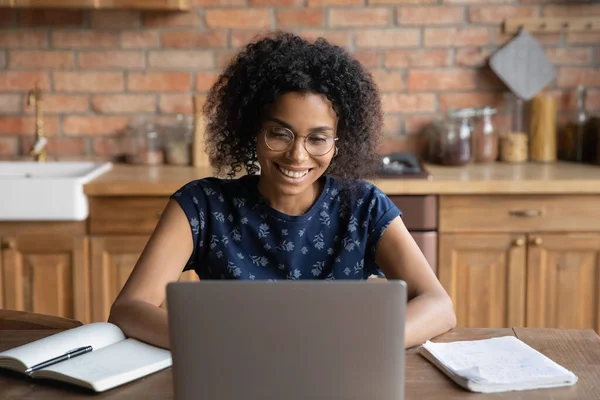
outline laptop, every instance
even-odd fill
[[[207,400],[308,400],[338,399],[343,400],[404,400],[404,365],[405,359],[404,336],[406,297],[406,282],[397,280],[384,282],[358,281],[217,281],[174,282],[167,285],[167,300],[174,394],[176,400],[200,399]]]

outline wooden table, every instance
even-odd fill
[[[500,399],[555,400],[571,399],[584,400],[600,399],[600,338],[593,330],[568,330],[519,328],[509,329],[457,329],[436,338],[433,341],[447,341],[480,339],[505,335],[515,335],[523,341],[575,373],[579,378],[578,384],[570,387],[490,394],[471,393],[461,389],[421,356],[417,352],[416,348],[407,350],[406,361],[406,400],[435,399],[451,400],[456,399],[471,399],[496,400]],[[0,371],[0,398],[13,400],[42,398],[47,400],[56,399],[64,400],[93,398],[98,399],[173,399],[171,369],[169,368],[136,381],[97,395],[74,386],[52,381],[35,381],[11,371]],[[61,329],[12,329],[2,330],[2,310],[0,310],[0,352],[58,332]]]

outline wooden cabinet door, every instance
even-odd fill
[[[64,234],[22,234],[3,237],[2,243],[1,278],[3,297],[3,308],[26,311],[75,319],[85,323],[89,322],[90,316],[89,287],[88,241],[85,236]]]
[[[106,235],[91,238],[92,256],[91,268],[92,288],[92,321],[107,321],[111,306],[129,277],[143,250],[148,240],[148,236],[136,235],[116,236]],[[194,271],[187,271],[180,276],[180,281],[193,281],[198,279]],[[166,302],[161,306],[166,309]]]
[[[526,251],[525,235],[517,234],[459,234],[441,233],[439,237],[439,250],[438,273],[440,281],[452,298],[457,318],[457,327],[467,327],[496,328],[518,326],[524,326]]]
[[[593,329],[600,334],[600,234],[541,234],[529,236],[527,271],[527,305],[526,318],[528,327],[560,328],[569,329]]]

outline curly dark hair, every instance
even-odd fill
[[[224,168],[229,177],[234,177],[245,168],[248,174],[256,174],[259,170],[256,153],[256,137],[260,130],[263,112],[266,106],[273,103],[279,96],[288,92],[312,93],[325,95],[331,102],[338,117],[338,152],[325,174],[347,180],[375,177],[378,169],[379,157],[377,151],[383,123],[383,116],[378,89],[370,73],[344,49],[320,37],[312,43],[292,33],[277,31],[254,39],[230,62],[209,92],[203,110],[206,120],[206,149],[212,165],[220,175]]]

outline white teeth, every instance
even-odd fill
[[[294,171],[288,170],[280,166],[279,167],[280,171],[285,175],[292,178],[300,178],[304,176],[308,173],[308,170],[300,171]]]

